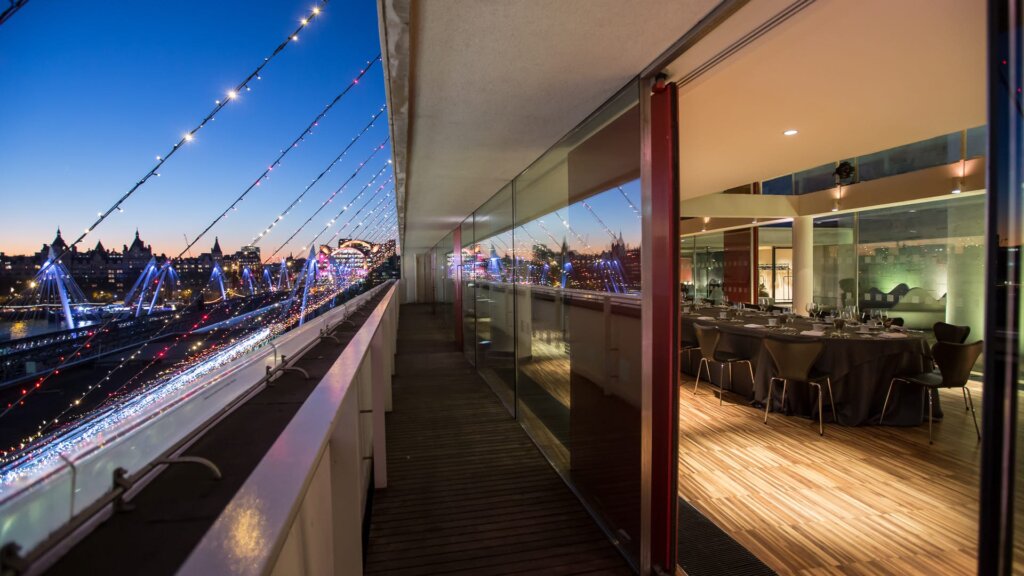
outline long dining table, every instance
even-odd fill
[[[733,367],[732,376],[717,363],[712,363],[710,374],[712,382],[762,408],[767,399],[770,379],[776,375],[775,365],[763,342],[768,338],[793,341],[824,340],[825,346],[814,366],[814,371],[830,376],[839,424],[853,426],[879,423],[886,394],[893,377],[920,373],[929,370],[932,362],[925,334],[918,332],[891,332],[880,327],[863,332],[858,326],[838,330],[806,317],[768,313],[749,309],[739,311],[722,307],[682,309],[681,330],[684,344],[695,345],[697,340],[693,325],[712,326],[720,330],[719,350],[751,361],[754,374],[753,382],[742,363]],[[927,400],[922,389],[909,384],[894,387],[884,421],[885,425],[918,425],[927,419]],[[790,382],[783,406],[781,385],[774,388],[772,411],[817,418],[817,389],[805,383]],[[680,353],[681,367],[689,375],[696,375],[701,356],[700,349]],[[826,421],[832,420],[827,395],[823,400]],[[934,417],[940,418],[943,414],[934,394]],[[707,382],[708,370],[703,370],[701,380]]]

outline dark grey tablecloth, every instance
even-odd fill
[[[915,374],[925,371],[930,364],[929,351],[923,335],[914,334],[902,339],[885,339],[877,336],[878,332],[869,337],[861,336],[848,329],[846,338],[827,336],[825,349],[815,365],[815,370],[831,377],[839,423],[852,426],[878,423],[889,384],[894,376]],[[696,342],[694,323],[719,327],[722,334],[718,349],[752,360],[754,368],[754,382],[750,381],[749,374],[744,365],[735,365],[731,383],[727,369],[724,374],[724,388],[744,397],[752,404],[762,407],[767,397],[770,378],[776,374],[774,364],[762,342],[765,337],[802,341],[816,337],[799,335],[800,331],[812,329],[810,320],[802,319],[786,324],[786,328],[795,328],[797,332],[785,332],[776,328],[749,328],[745,324],[768,324],[768,315],[749,314],[738,320],[717,319],[720,309],[705,309],[682,315],[681,329],[683,342]],[[917,425],[925,421],[927,412],[926,400],[921,388],[908,384],[895,386],[885,420],[886,425]],[[789,383],[785,408],[786,413],[817,418],[816,388],[805,383]],[[684,371],[695,376],[700,360],[699,350],[681,357]],[[773,397],[773,411],[782,411],[781,386],[777,383]],[[711,368],[712,380],[717,385],[721,378],[721,365],[715,364]],[[934,416],[939,419],[942,415],[936,394]],[[824,400],[826,421],[831,419],[827,395]],[[711,320],[699,320],[701,316],[715,318]],[[708,377],[705,371],[702,381]]]

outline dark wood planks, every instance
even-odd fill
[[[631,574],[629,567],[500,402],[439,327],[428,306],[406,305],[401,310],[396,374],[393,385],[393,412],[387,416],[389,487],[375,494],[366,574],[418,575],[423,574]]]

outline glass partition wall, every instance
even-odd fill
[[[513,414],[515,410],[515,360],[514,275],[513,201],[512,186],[508,185],[477,210],[473,215],[476,241],[472,261],[475,288],[476,334],[476,363],[478,371]]]
[[[637,563],[640,543],[641,354],[640,305],[641,225],[640,200],[640,123],[637,85],[631,84],[473,213],[460,227],[462,248],[462,302],[460,310],[466,356],[560,474],[631,561]],[[440,256],[446,247],[439,245],[433,249]]]
[[[472,364],[476,365],[476,305],[474,276],[475,272],[475,256],[478,250],[474,240],[474,216],[470,215],[460,226],[460,262],[461,262],[459,279],[462,297],[461,314],[463,341],[463,351],[468,361]]]
[[[434,284],[435,312],[442,325],[450,327],[453,321],[452,306],[454,302],[454,293],[453,246],[453,234],[449,232],[430,252],[432,275],[432,280]]]

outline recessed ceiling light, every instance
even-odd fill
[[[793,136],[798,134],[798,130],[792,129],[790,129],[785,131],[782,133],[786,136]]]

